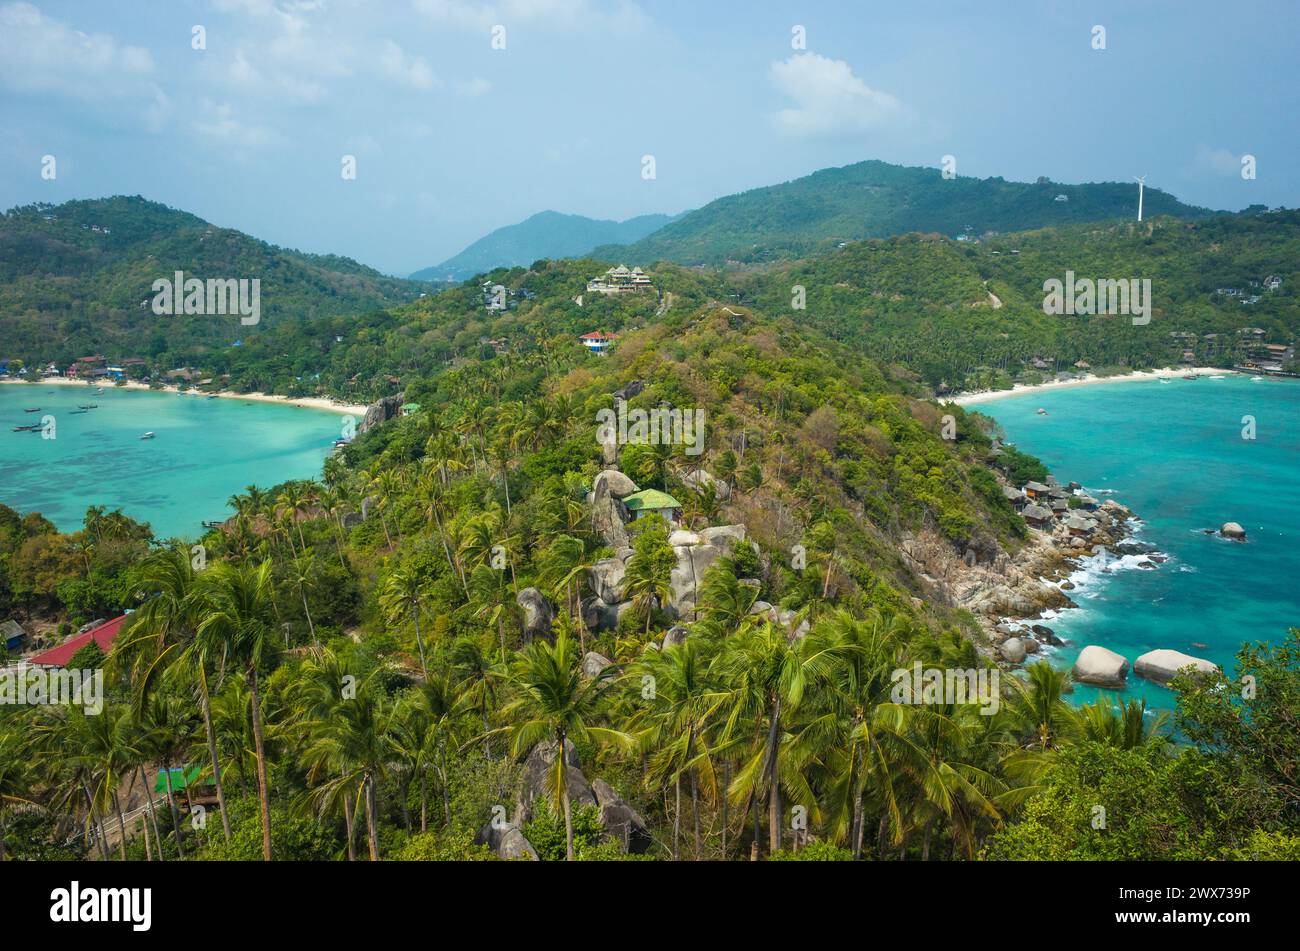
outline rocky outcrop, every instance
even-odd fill
[[[723,554],[722,549],[706,544],[674,547],[677,562],[671,573],[671,593],[668,608],[669,613],[676,617],[694,620],[696,616],[698,589],[708,568]]]
[[[605,469],[598,473],[593,482],[593,494],[599,493],[603,489],[607,491],[609,495],[621,499],[637,491],[637,486],[627,475],[617,469]]]
[[[647,825],[640,815],[630,806],[603,780],[598,778],[593,782],[592,786],[600,811],[600,820],[607,834],[622,845],[624,851],[630,853],[640,853],[646,851],[652,843]]]
[[[617,484],[617,480],[603,479],[598,476],[593,486],[591,497],[591,514],[593,530],[602,537],[607,545],[616,550],[630,547],[630,539],[625,526],[627,519],[627,512],[619,498],[612,494],[611,488]],[[600,474],[614,472],[621,476],[616,470],[606,470]]]
[[[643,381],[638,379],[630,382],[612,394],[615,399],[626,401],[630,400],[644,391],[646,385]]]
[[[366,432],[397,416],[404,401],[404,395],[400,395],[385,397],[367,407],[364,417],[358,428],[360,432]]]
[[[515,823],[521,826],[531,819],[539,802],[551,803],[551,789],[549,772],[555,761],[557,746],[553,740],[536,745],[525,760],[522,786],[516,812]],[[573,742],[566,739],[564,749],[566,785],[571,804],[575,807],[597,805],[596,799],[591,787],[581,769]]]
[[[582,663],[582,674],[585,678],[592,679],[598,677],[605,668],[611,666],[612,662],[609,658],[590,650],[584,655]]]
[[[607,604],[612,605],[622,600],[623,586],[626,570],[624,562],[617,559],[605,559],[592,565],[588,573],[591,587],[596,596]]]
[[[724,553],[729,554],[736,543],[745,541],[747,537],[747,530],[745,524],[736,524],[718,526],[702,529],[698,533],[702,544],[711,545],[722,549]]]
[[[1014,664],[1021,664],[1026,658],[1026,646],[1020,637],[1009,637],[998,647],[1000,655],[1008,662]]]
[[[693,532],[683,529],[679,529],[674,531],[669,535],[668,542],[671,546],[676,547],[696,545],[700,544],[701,540],[700,536]]]
[[[474,842],[478,845],[485,845],[501,858],[507,860],[519,860],[538,861],[539,857],[534,847],[514,823],[497,825],[495,820],[490,820],[477,832]]]
[[[1245,542],[1247,535],[1245,530],[1239,523],[1233,522],[1227,522],[1222,525],[1219,533],[1222,538]]]
[[[1156,649],[1140,656],[1134,661],[1133,670],[1136,675],[1163,684],[1168,684],[1185,668],[1192,667],[1195,674],[1212,674],[1219,670],[1218,666],[1210,661],[1170,649]]]
[[[617,623],[617,605],[609,603],[598,597],[591,597],[582,602],[582,611],[583,623],[589,630],[598,631],[613,629]]]
[[[661,646],[665,650],[671,647],[684,643],[689,633],[687,628],[679,625],[674,625],[667,630],[664,635]]]
[[[1119,689],[1125,687],[1129,664],[1124,656],[1097,645],[1088,645],[1081,652],[1074,665],[1072,672],[1073,679],[1079,682],[1112,689]]]
[[[516,597],[517,602],[524,612],[524,639],[529,641],[537,637],[550,637],[552,624],[554,619],[554,609],[547,598],[535,587],[529,587],[519,591]]]
[[[731,495],[731,489],[726,483],[719,480],[703,469],[695,469],[681,475],[681,481],[688,488],[701,493],[708,486],[713,486],[716,500],[727,501]]]

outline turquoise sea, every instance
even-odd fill
[[[1039,457],[1062,482],[1079,481],[1097,498],[1112,498],[1128,506],[1146,523],[1137,537],[1171,556],[1155,571],[1136,569],[1137,557],[1090,562],[1074,579],[1080,588],[1067,593],[1081,606],[1044,622],[1071,643],[1052,652],[1052,663],[1069,668],[1081,647],[1097,643],[1134,660],[1149,649],[1170,648],[1213,660],[1233,675],[1235,652],[1243,641],[1281,641],[1289,627],[1300,623],[1300,381],[1273,379],[1252,382],[1248,377],[1229,374],[1221,379],[1128,382],[1033,392],[969,407],[997,419],[1016,446]],[[1124,697],[1146,698],[1149,708],[1172,708],[1172,692],[1130,674]],[[1246,544],[1230,542],[1203,533],[1228,521],[1239,522],[1249,534]],[[1082,703],[1113,692],[1078,686],[1072,699]],[[1256,439],[1242,438],[1246,416],[1254,418]]]
[[[87,506],[119,507],[131,517],[149,522],[158,538],[199,536],[202,521],[222,519],[231,514],[226,499],[253,483],[266,488],[289,479],[318,477],[332,441],[340,435],[344,417],[334,412],[266,403],[106,387],[101,396],[90,386],[0,385],[0,501],[22,512],[39,511],[63,530],[79,529]],[[44,439],[39,433],[12,432],[13,426],[38,423],[47,415],[54,417],[55,439]],[[76,414],[77,406],[93,403],[99,408]],[[139,439],[146,430],[156,432],[154,440]],[[40,413],[23,412],[27,407],[40,407]]]

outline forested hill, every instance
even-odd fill
[[[0,337],[5,343],[0,358],[65,362],[92,352],[115,358],[130,356],[157,357],[170,353],[194,359],[283,321],[362,312],[416,298],[427,287],[387,276],[345,257],[307,254],[270,245],[233,229],[216,227],[193,215],[138,197],[120,197],[16,208],[0,216]],[[187,278],[260,279],[261,321],[257,327],[241,326],[237,316],[157,317],[148,306],[154,280],[171,277],[181,269]]]
[[[663,214],[644,215],[622,221],[602,220],[545,210],[517,224],[496,229],[439,265],[412,273],[411,279],[427,281],[461,281],[499,267],[526,266],[539,259],[582,256],[601,244],[635,242],[675,219]]]
[[[918,235],[853,243],[824,255],[760,270],[736,270],[730,276],[738,299],[771,313],[790,312],[841,339],[853,341],[883,363],[907,366],[936,388],[945,383],[954,389],[1009,384],[1037,358],[1049,365],[1046,371],[1072,370],[1079,360],[1096,368],[1176,365],[1190,349],[1197,364],[1230,367],[1247,355],[1242,327],[1262,330],[1250,341],[1289,344],[1300,334],[1300,211],[1223,216],[1191,222],[1165,217],[1140,223],[1080,224],[1007,235],[975,243]],[[1080,279],[1151,280],[1151,320],[1136,326],[1128,316],[1047,315],[1043,309],[1045,280],[1066,280],[1069,271]],[[792,309],[794,287],[804,288],[805,309]],[[1281,285],[1270,290],[1264,283],[1271,277],[1281,278]]]
[[[625,247],[598,247],[593,255],[647,266],[662,259],[687,264],[753,263],[806,256],[850,240],[918,232],[938,233],[949,236],[1025,230],[1060,224],[1136,217],[1138,192],[1136,183],[1096,183],[1068,185],[1042,180],[1036,183],[1010,182],[1000,178],[942,177],[940,169],[900,166],[874,160],[820,171],[796,180],[724,197],[686,214],[646,238]],[[1209,210],[1186,205],[1167,193],[1148,187],[1145,192],[1144,216],[1166,215],[1196,219],[1212,214]]]

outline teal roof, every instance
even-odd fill
[[[681,508],[681,503],[667,493],[653,489],[646,489],[634,493],[625,497],[622,501],[629,511],[650,510],[673,508]]]

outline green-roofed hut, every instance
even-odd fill
[[[678,521],[682,505],[668,493],[653,489],[645,489],[624,497],[622,501],[634,519],[639,519],[648,514],[657,513],[670,523]]]
[[[210,785],[210,780],[200,778],[205,771],[200,764],[194,764],[187,767],[177,767],[161,770],[157,774],[154,791],[161,794],[168,792],[168,776],[170,776],[170,787],[172,792],[178,792],[197,785]]]
[[[413,402],[402,404],[400,410],[401,416],[410,416],[420,411],[421,407],[419,403]]]

